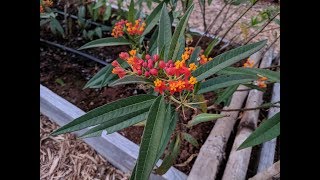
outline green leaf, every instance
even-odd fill
[[[190,61],[189,59],[190,63],[188,64],[195,63],[197,62],[197,57],[198,59],[201,49],[201,48],[202,47],[199,46],[195,47],[195,48],[192,54],[191,53]]]
[[[247,2],[250,0],[232,0],[231,3],[232,5],[236,5],[236,6]]]
[[[95,30],[96,35],[100,38],[102,37],[102,31],[100,27],[96,27]]]
[[[210,43],[204,52],[205,57],[206,56],[209,56],[215,46],[219,43],[219,40],[216,36]]]
[[[200,88],[198,92],[198,94],[200,94],[216,90],[222,88],[243,83],[247,83],[256,80],[256,76],[244,75],[239,75],[235,74],[237,75],[223,76],[219,76],[215,78],[208,79],[207,81],[201,83]]]
[[[141,76],[131,75],[126,75],[128,76],[124,76],[124,77],[114,81],[115,82],[110,83],[109,86],[113,87],[118,85],[131,84],[137,83],[144,84],[151,84],[152,82],[152,81],[146,78]]]
[[[243,75],[248,75],[257,76],[257,74],[261,75],[268,78],[268,81],[275,82],[280,82],[280,72],[272,71],[267,69],[255,68],[247,68],[239,67],[241,68],[232,67],[228,67],[218,72],[219,74],[234,75],[238,75],[236,74]]]
[[[159,29],[157,28],[156,28],[150,39],[149,44],[149,53],[153,55],[157,53],[158,48],[157,44],[158,38],[158,33]]]
[[[40,21],[40,26],[42,26],[50,22],[50,19],[44,19]]]
[[[191,144],[196,147],[199,147],[199,144],[197,140],[191,135],[187,133],[184,133],[183,131],[182,136],[183,140],[184,139]]]
[[[64,31],[58,20],[54,19],[56,18],[51,18],[51,22],[54,29],[56,29],[63,37],[64,35]]]
[[[217,114],[201,113],[203,114],[199,114],[193,118],[193,119],[188,122],[187,127],[191,127],[203,122],[206,122],[218,119],[223,117],[226,115]]]
[[[201,81],[206,78],[227,67],[243,59],[248,57],[259,50],[263,47],[264,47],[267,41],[265,40],[259,42],[247,45],[242,46],[226,52],[217,56],[211,61],[201,66],[191,74],[197,78],[198,81]]]
[[[239,85],[240,84],[235,84],[237,85],[233,85],[226,88],[221,95],[220,94],[215,102],[215,104],[221,104],[219,103],[223,102],[225,103],[225,107],[226,106],[230,105],[226,102],[230,101],[228,100],[231,99],[233,94],[237,89]]]
[[[135,5],[134,4],[134,0],[131,0],[130,2],[128,14],[128,18],[127,16],[128,21],[134,23],[135,19],[135,17],[136,11],[134,7]]]
[[[156,97],[151,95],[136,95],[138,96],[133,96],[123,99],[115,101],[105,105],[101,106],[90,111],[84,115],[76,119],[55,131],[51,135],[57,135],[61,134],[75,131],[79,130],[109,121],[113,119],[122,117],[127,115],[144,109],[148,109],[153,102]]]
[[[158,37],[158,45],[159,49],[165,48],[164,49],[164,61],[167,61],[168,59],[168,54],[170,43],[172,36],[171,27],[171,23],[170,18],[168,14],[166,6],[163,6],[162,11],[160,18],[159,28]]]
[[[94,10],[99,8],[104,5],[105,5],[105,2],[102,0],[100,0],[96,2],[93,8]]]
[[[144,129],[143,135],[140,147],[139,154],[137,161],[137,168],[135,174],[135,180],[148,180],[154,166],[154,164],[157,160],[157,156],[161,141],[162,134],[165,117],[165,104],[163,96],[158,96],[160,97],[156,98],[151,106],[147,119],[146,125]]]
[[[163,133],[161,139],[161,145],[159,150],[158,153],[157,159],[161,159],[160,158],[164,152],[168,143],[170,140],[171,136],[173,133],[175,129],[178,119],[178,115],[176,111],[172,110],[171,105],[168,105],[168,107],[166,111],[166,114],[164,128]]]
[[[173,149],[172,147],[172,152],[167,156],[164,159],[160,167],[155,170],[156,174],[162,175],[166,173],[170,168],[173,164],[178,155],[178,154],[180,150],[181,141],[180,140],[180,135],[178,134],[175,139]]]
[[[208,0],[208,5],[212,5],[211,4],[213,0]]]
[[[146,19],[145,21],[146,25],[146,27],[142,35],[143,36],[147,34],[155,27],[158,22],[160,18],[162,7],[165,6],[163,2],[161,2],[152,12]]]
[[[179,38],[180,40],[181,36],[184,36],[185,32],[184,34],[188,21],[189,17],[194,7],[194,4],[192,4],[188,9],[181,19],[177,26],[176,27],[171,41],[168,55],[168,59],[176,60],[177,56],[176,54],[174,57],[174,53],[175,51],[177,52],[179,48]]]
[[[127,40],[123,38],[119,38],[107,37],[108,38],[103,38],[91,41],[92,42],[87,43],[79,48],[78,50],[81,50],[91,48],[97,47],[112,46],[124,45],[128,45],[131,43],[127,41]]]
[[[186,39],[185,41],[185,36],[180,36],[182,37],[178,40],[179,44],[177,47],[178,48],[177,50],[179,51],[174,51],[174,56],[176,56],[178,60],[180,57],[181,57],[185,50],[185,45]]]
[[[280,112],[279,112],[269,119],[264,121],[245,141],[241,144],[237,150],[240,150],[245,148],[250,147],[266,142],[275,138],[280,135]]]
[[[90,88],[101,88],[107,85],[113,80],[117,78],[117,75],[112,73],[113,66],[109,65],[107,65],[104,67],[96,74],[89,80],[83,88],[83,89]],[[124,63],[119,60],[118,61],[123,68],[124,68],[128,67],[124,65],[126,63]]]
[[[110,16],[111,18],[111,13],[112,9],[110,5],[109,4],[106,8],[106,10],[103,17],[103,21],[105,21],[109,20]]]
[[[123,116],[119,118],[112,119],[93,128],[92,128],[80,136],[82,138],[94,137],[95,136],[100,136],[103,130],[106,130],[108,135],[112,133],[128,127],[135,124],[140,122],[146,119],[148,112],[149,109],[147,108],[148,109],[143,109],[139,111],[134,112],[125,116]],[[100,134],[96,134],[99,133],[100,131]]]

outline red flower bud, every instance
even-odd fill
[[[148,53],[145,57],[146,60],[149,60],[151,57]]]
[[[150,75],[150,74],[147,70],[145,73],[146,78],[147,77],[151,76]]]
[[[150,74],[151,74],[155,76],[158,74],[158,70],[153,68],[153,69],[150,70]]]
[[[154,61],[158,61],[159,59],[159,55],[155,54],[154,56],[153,54],[153,59]]]
[[[138,70],[137,73],[138,75],[142,75],[142,71],[140,70]]]
[[[117,62],[119,61],[114,60],[111,64],[112,66],[117,67],[121,65]]]
[[[120,58],[124,60],[125,60],[129,58],[129,54],[126,52],[121,52],[119,55]]]
[[[142,66],[146,68],[148,66],[147,62],[143,62]]]
[[[159,60],[159,67],[162,69],[166,67],[166,63],[165,62],[161,60],[160,62]]]
[[[151,69],[152,69],[154,65],[152,64],[154,63],[148,63],[148,68]]]

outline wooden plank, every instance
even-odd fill
[[[245,180],[250,159],[251,153],[252,148],[251,147],[240,150],[236,150],[250,135],[256,128],[258,122],[260,109],[256,110],[244,111],[243,115],[241,119],[236,137],[229,157],[227,163],[222,179],[223,180]],[[250,90],[246,103],[245,108],[254,108],[260,106],[263,102],[263,92],[255,89]],[[262,60],[260,64],[260,68],[270,67],[273,57],[273,49],[270,49],[265,55]]]
[[[258,169],[257,170],[258,173],[263,171],[265,170],[273,164],[274,160],[276,144],[276,138],[262,144],[261,153],[260,153]],[[276,102],[280,101],[280,83],[275,83],[273,87],[273,90],[271,102]],[[270,107],[268,114],[268,118],[270,118],[280,111],[280,108],[276,107],[272,107],[271,109]]]
[[[199,180],[197,179],[206,180],[213,180],[215,179],[222,161],[225,157],[225,150],[227,142],[232,131],[235,123],[237,119],[239,112],[237,111],[224,111],[220,113],[228,116],[223,118],[218,119],[204,144],[201,148],[198,156],[194,164],[188,177],[188,180]],[[229,106],[222,109],[237,109],[242,107],[245,100],[248,94],[248,91],[236,91],[233,95]],[[254,61],[256,66],[261,58],[261,53],[260,51],[250,56],[250,59]],[[238,90],[248,89],[247,87],[240,85]]]
[[[116,132],[105,136],[105,133],[100,137],[87,138],[83,140],[88,144],[104,157],[113,165],[126,173],[131,172],[135,164],[138,154],[139,150],[139,146],[135,144],[120,134]],[[74,119],[86,113],[80,109],[40,84],[40,112],[61,126],[62,126],[70,122]],[[186,175],[172,166],[167,173],[162,176],[163,177],[153,174],[152,174],[150,180],[158,179],[179,180],[183,180],[187,179],[187,175]],[[89,129],[78,131],[74,133],[78,136]],[[160,165],[162,161],[160,159],[156,165]]]
[[[267,169],[266,170],[259,173],[254,176],[254,177],[248,179],[251,180],[270,180],[280,178],[280,160],[279,160]]]

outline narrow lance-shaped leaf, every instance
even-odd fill
[[[100,47],[111,46],[126,45],[130,45],[130,42],[123,38],[119,38],[107,37],[108,38],[103,38],[91,41],[92,42],[87,43],[79,48],[78,50],[81,50],[91,48]]]
[[[128,18],[127,16],[128,21],[134,23],[135,19],[136,9],[135,11],[134,4],[135,6],[134,1],[135,0],[131,0],[130,2],[128,14]]]
[[[166,6],[163,6],[160,18],[159,28],[158,37],[158,45],[159,49],[165,48],[164,49],[164,61],[165,61],[169,60],[167,59],[169,48],[170,43],[172,35],[171,28],[171,23],[170,18],[168,14]]]
[[[166,113],[166,117],[165,121],[163,134],[161,138],[161,146],[159,150],[157,160],[160,159],[160,158],[164,152],[168,143],[169,143],[171,136],[173,133],[175,129],[178,119],[178,115],[176,111],[172,110],[171,105],[167,105],[169,106],[169,109],[166,111],[171,113]],[[169,119],[167,118],[170,117]]]
[[[148,116],[141,143],[137,163],[137,168],[135,172],[135,180],[148,180],[151,173],[153,169],[157,156],[161,141],[161,137],[162,135],[165,116],[165,104],[163,96],[159,96],[159,97],[155,99],[153,104],[151,106]]]
[[[175,139],[174,144],[174,145],[170,154],[165,157],[160,167],[155,170],[156,174],[162,175],[166,173],[170,168],[173,164],[177,157],[180,150],[181,141],[180,140],[180,135],[178,134]]]
[[[190,63],[188,64],[192,63],[196,63],[197,61],[197,57],[198,59],[201,49],[200,45],[199,47],[198,45],[194,50],[192,54],[191,53],[190,61],[189,59]]]
[[[92,128],[80,136],[82,138],[86,138],[91,137],[100,136],[103,130],[106,130],[108,135],[109,134],[121,130],[137,123],[142,121],[146,119],[148,112],[149,108],[147,108],[127,115],[119,118],[112,119],[95,127]]]
[[[145,21],[146,25],[146,27],[142,35],[142,39],[143,37],[143,36],[147,34],[155,27],[158,22],[160,18],[161,12],[163,5],[165,8],[164,2],[161,2],[151,13],[146,19]]]
[[[201,113],[203,114],[199,114],[192,119],[192,120],[188,122],[187,126],[190,127],[191,127],[200,123],[205,122],[206,122],[218,119],[224,117],[225,117],[225,115],[217,114]]]
[[[199,147],[199,144],[197,140],[191,135],[187,133],[184,133],[183,131],[182,135],[183,139],[184,139],[191,144],[196,147]]]
[[[275,138],[280,135],[280,112],[279,112],[269,119],[264,121],[245,141],[241,144],[237,150],[241,150],[242,149],[260,144],[266,142]]]
[[[157,53],[158,49],[157,43],[158,39],[158,34],[159,28],[156,28],[152,35],[150,39],[149,45],[148,45],[149,47],[149,51],[151,55],[152,53],[152,55]]]
[[[131,84],[135,83],[146,84],[152,84],[152,81],[144,77],[133,75],[127,75],[129,76],[124,76],[124,77],[114,81],[115,82],[110,83],[109,86],[113,87],[119,85]]]
[[[174,51],[174,56],[178,57],[177,58],[177,59],[181,58],[181,57],[185,50],[185,45],[186,39],[185,41],[185,36],[181,36],[179,40],[178,41],[179,43],[177,47],[176,51]]]
[[[185,28],[186,28],[189,17],[194,7],[194,4],[192,4],[181,19],[176,28],[171,41],[168,55],[168,59],[171,59],[176,60],[177,56],[176,54],[174,57],[174,52],[178,50],[175,49],[179,49],[179,42],[178,40],[182,37],[180,36],[184,36]]]
[[[206,56],[209,56],[215,46],[218,44],[219,40],[216,36],[210,43],[204,52],[205,57]]]
[[[247,83],[253,81],[257,79],[255,76],[243,75],[232,75],[228,76],[219,76],[215,78],[212,78],[202,83],[201,82],[200,88],[198,92],[198,94],[200,94],[216,90],[222,88],[243,83]]]
[[[143,109],[149,108],[153,102],[156,96],[150,95],[138,95],[132,96],[127,98],[118,100],[105,105],[101,106],[90,111],[84,115],[79,117],[52,133],[52,135],[57,135],[61,134],[75,131],[99,124],[109,121],[113,119],[128,115],[128,114],[139,111]]]
[[[230,86],[225,89],[223,93],[219,96],[218,97],[216,101],[214,102],[217,104],[221,104],[219,103],[224,102],[226,107],[227,106],[230,104],[227,103],[230,98],[231,98],[233,94],[237,89],[239,85],[240,84],[236,84],[231,86]]]
[[[272,71],[267,69],[255,68],[244,68],[242,67],[238,68],[232,67],[228,67],[218,72],[220,74],[227,74],[229,75],[234,74],[251,75],[259,75],[267,77],[269,81],[276,82],[280,82],[280,72]]]
[[[242,46],[226,52],[217,56],[211,61],[210,61],[196,69],[192,74],[196,77],[198,81],[201,81],[206,78],[227,67],[247,57],[248,57],[259,50],[263,47],[264,47],[267,41],[265,40],[259,42],[247,45]]]

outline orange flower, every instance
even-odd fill
[[[257,81],[257,85],[261,88],[266,88],[267,86],[267,84],[265,83],[268,78],[260,75],[259,76],[258,74],[259,78]]]
[[[207,63],[207,62],[212,60],[214,58],[209,58],[204,55],[202,55],[201,54],[199,63],[202,65]]]
[[[244,63],[243,67],[248,68],[252,68],[254,65],[254,61],[253,61],[248,58],[246,62]]]
[[[125,24],[127,28],[126,29],[129,35],[142,35],[143,32],[145,28],[146,24],[145,22],[141,22],[143,21],[140,19],[137,20],[136,19],[134,24],[130,22],[128,22]]]
[[[120,78],[124,77],[126,74],[125,70],[123,68],[119,67],[115,67],[112,71],[113,74],[117,74],[119,77]]]
[[[192,47],[186,47],[184,53],[183,53],[181,58],[182,58],[183,61],[185,61],[189,59],[194,50],[194,48]]]
[[[197,66],[195,63],[191,63],[190,65],[189,63],[189,70],[192,71],[196,70]]]
[[[155,91],[161,93],[159,94],[163,94],[163,93],[166,88],[166,86],[164,82],[158,79],[157,78],[154,82],[155,86]]]
[[[111,35],[116,38],[121,37],[124,35],[124,27],[127,21],[126,21],[122,19],[120,21],[116,23],[112,31]]]
[[[189,82],[189,83],[193,85],[197,83],[197,81],[195,77],[191,76]]]

